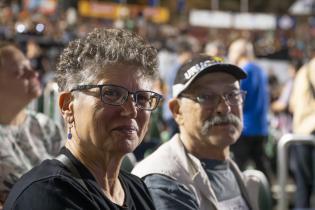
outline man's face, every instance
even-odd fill
[[[242,131],[242,102],[239,83],[236,78],[226,73],[216,72],[206,74],[195,80],[191,85],[179,98],[179,110],[178,115],[181,120],[177,120],[180,127],[181,133],[188,137],[191,145],[196,148],[205,149],[210,148],[224,150],[237,141]]]

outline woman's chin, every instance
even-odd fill
[[[117,149],[119,152],[125,154],[133,152],[137,147],[139,145],[138,140],[132,139],[124,139],[123,141],[122,139],[117,148]]]

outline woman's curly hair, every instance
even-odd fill
[[[117,29],[96,28],[92,32],[88,33],[86,37],[77,39],[69,43],[60,56],[57,68],[56,77],[60,90],[70,90],[75,86],[81,83],[85,83],[90,82],[89,79],[95,79],[106,66],[120,64],[134,65],[138,67],[141,72],[146,78],[153,79],[157,78],[158,74],[157,63],[157,50],[146,42],[143,38],[131,32],[121,29]]]

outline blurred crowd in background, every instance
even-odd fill
[[[43,89],[49,86],[54,80],[55,65],[61,51],[69,41],[82,36],[96,27],[109,27],[126,28],[140,34],[152,43],[159,51],[159,56],[161,79],[156,83],[156,87],[164,96],[166,102],[170,91],[170,85],[172,81],[172,73],[186,58],[187,54],[202,52],[217,56],[227,57],[229,45],[237,38],[244,38],[252,42],[258,63],[262,61],[274,64],[263,69],[268,73],[270,106],[269,115],[269,136],[265,152],[272,162],[275,158],[275,148],[276,142],[282,135],[291,131],[291,115],[286,105],[279,101],[281,94],[285,89],[288,81],[292,81],[294,73],[304,63],[310,59],[310,41],[315,35],[315,18],[307,16],[297,18],[295,25],[289,28],[282,28],[278,27],[273,30],[247,30],[197,27],[191,26],[186,18],[180,18],[175,21],[170,21],[166,23],[157,23],[146,17],[140,12],[132,17],[116,19],[116,20],[100,18],[84,17],[79,14],[77,7],[72,7],[75,3],[57,9],[55,13],[47,15],[34,8],[30,10],[24,8],[21,1],[3,1],[0,5],[0,39],[15,41],[30,59],[34,69],[39,72]],[[164,141],[168,140],[175,131],[169,119],[171,118],[164,102],[158,110],[153,113],[151,128],[143,144],[136,149],[135,154],[138,161],[148,154]],[[44,97],[40,97],[35,108],[38,111],[43,112]]]
[[[273,30],[247,30],[197,27],[189,24],[187,17],[178,18],[176,21],[170,21],[163,23],[157,23],[146,17],[143,13],[139,12],[135,15],[121,18],[115,20],[111,19],[81,16],[77,8],[78,3],[64,4],[68,6],[57,8],[53,14],[42,12],[37,8],[26,8],[20,0],[14,1],[3,1],[0,4],[0,39],[12,39],[20,43],[29,56],[34,62],[35,67],[46,73],[48,73],[54,70],[55,59],[65,44],[77,37],[81,37],[93,28],[102,26],[111,27],[127,28],[140,34],[152,42],[159,50],[166,49],[172,53],[176,52],[180,41],[186,39],[192,46],[194,52],[202,51],[213,46],[218,47],[220,55],[225,56],[229,45],[232,41],[240,37],[248,39],[254,43],[256,56],[260,58],[279,59],[288,61],[291,60],[299,60],[303,61],[309,57],[308,50],[308,44],[315,32],[314,27],[315,20],[312,16],[295,18],[295,23],[290,23],[291,19],[285,20],[282,17],[284,23],[280,24]]]

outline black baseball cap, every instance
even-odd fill
[[[237,66],[225,62],[223,58],[214,56],[209,56],[204,54],[200,54],[195,56],[187,62],[182,65],[177,72],[174,82],[173,87],[173,97],[178,97],[183,91],[187,89],[192,82],[198,77],[206,73],[217,72],[223,72],[233,75],[237,80],[246,79],[247,75],[244,70]]]

